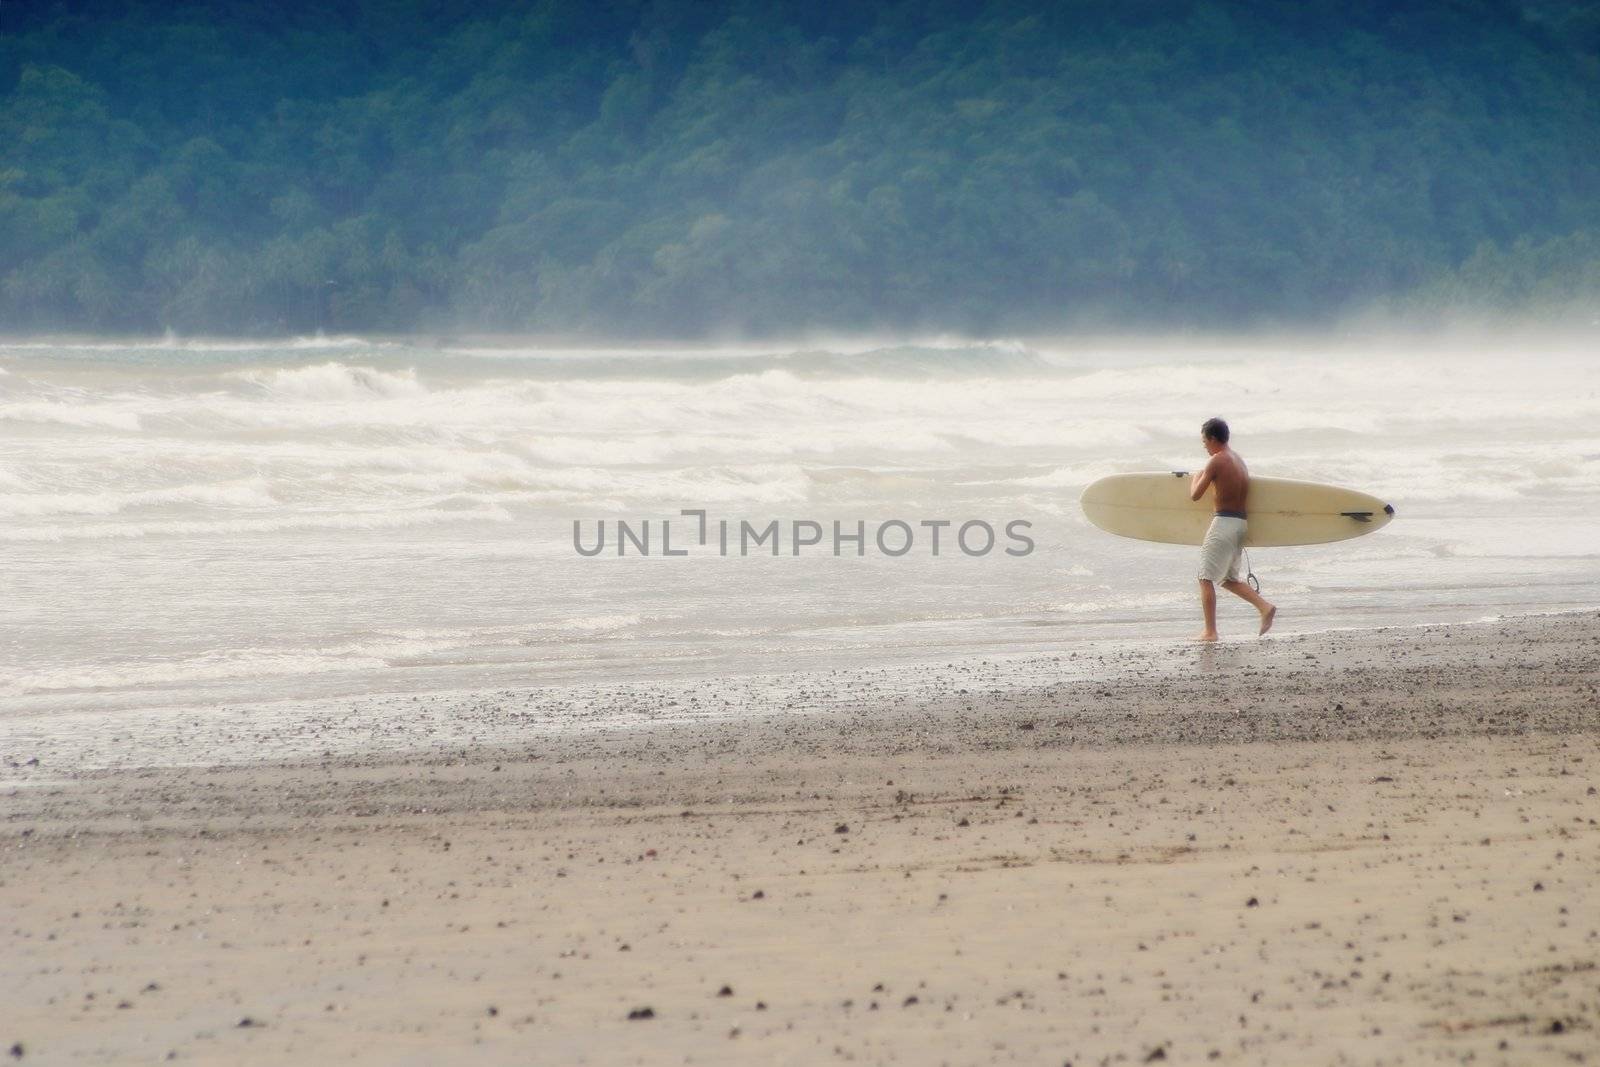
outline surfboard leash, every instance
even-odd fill
[[[1247,550],[1245,550],[1244,555],[1247,571],[1247,583],[1253,590],[1259,594],[1260,590],[1260,584],[1259,580],[1253,572],[1251,567]]]

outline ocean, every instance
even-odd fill
[[[184,710],[540,687],[587,687],[1083,650],[1109,642],[1164,648],[1199,631],[1194,549],[1120,540],[1087,525],[1076,502],[1085,483],[1115,471],[1191,469],[1204,460],[1197,427],[1209,415],[1225,416],[1253,473],[1347,484],[1392,502],[1398,517],[1378,534],[1328,546],[1252,550],[1249,562],[1286,633],[1479,620],[1600,605],[1600,365],[1579,345],[1523,339],[1434,345],[1356,338],[1267,341],[856,342],[709,348],[563,348],[511,343],[389,342],[350,337],[228,342],[167,338],[145,342],[0,342],[0,735],[38,737],[48,722],[159,722]],[[1225,638],[1254,641],[1254,612],[1224,594],[1220,621]],[[651,530],[650,552],[616,553],[617,522]],[[778,535],[740,552],[741,522]],[[833,552],[832,523],[864,537]],[[663,554],[663,521],[680,556]]]

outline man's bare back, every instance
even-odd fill
[[[1191,489],[1192,499],[1200,499],[1208,487],[1213,488],[1214,510],[1218,512],[1245,512],[1249,477],[1246,465],[1241,456],[1225,445],[1210,457],[1205,467],[1194,480]]]

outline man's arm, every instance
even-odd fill
[[[1190,499],[1196,501],[1201,499],[1214,480],[1217,463],[1217,457],[1213,456],[1204,467],[1192,477],[1190,488]]]

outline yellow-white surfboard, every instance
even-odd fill
[[[1247,547],[1295,546],[1333,542],[1369,534],[1385,526],[1394,516],[1394,507],[1373,496],[1337,486],[1294,480],[1251,476],[1247,502]],[[1097,480],[1084,490],[1080,503],[1088,520],[1101,529],[1120,536],[1162,543],[1200,545],[1214,512],[1211,489],[1199,502],[1189,500],[1190,471],[1117,474]]]

